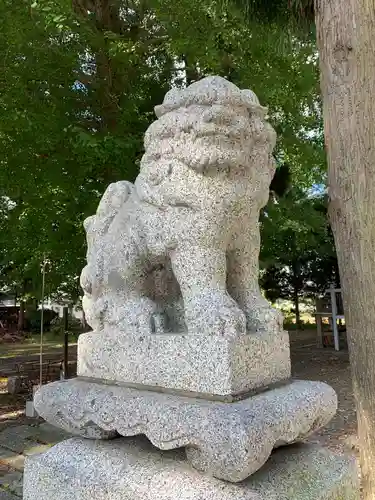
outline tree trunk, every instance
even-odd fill
[[[298,292],[294,294],[294,303],[295,313],[296,325],[299,330],[301,327],[300,311],[299,304],[299,299]]]
[[[292,278],[293,294],[293,299],[295,311],[296,325],[298,329],[301,329],[300,308],[299,293],[303,287],[303,280],[301,276],[301,266],[299,261],[295,260],[292,264],[293,280]],[[294,235],[293,240],[294,242]]]
[[[186,56],[184,54],[183,59],[185,65],[186,83],[187,87],[188,86],[194,82],[198,81],[200,79],[199,72],[198,70],[195,62],[191,63],[190,59]]]
[[[88,326],[85,313],[84,309],[82,309],[82,313],[81,322],[82,328],[85,332]]]
[[[19,332],[23,331],[25,324],[25,303],[22,299],[20,302],[20,305],[18,319],[18,330]]]
[[[316,21],[321,70],[321,85],[323,97],[326,146],[328,154],[329,174],[330,217],[336,244],[342,286],[354,392],[356,402],[364,495],[365,500],[375,499],[375,312],[374,304],[375,290],[375,70],[375,0],[316,0]]]

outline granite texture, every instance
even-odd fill
[[[189,334],[226,336],[231,337],[249,332],[282,330],[282,316],[262,296],[258,283],[260,238],[259,233],[259,212],[268,200],[270,183],[275,169],[272,153],[276,139],[275,132],[265,119],[265,111],[252,91],[240,89],[222,77],[214,76],[205,78],[182,90],[172,89],[165,97],[163,104],[156,108],[157,119],[146,132],[144,141],[145,151],[135,184],[123,181],[110,185],[100,203],[96,214],[85,221],[88,245],[87,264],[81,275],[81,284],[85,293],[83,304],[88,322],[95,331],[115,329],[129,336],[184,332]]]
[[[113,442],[93,442],[76,438],[59,444],[42,455],[27,458],[24,479],[24,500],[90,500],[94,499],[99,500],[355,500],[359,499],[358,473],[356,463],[349,457],[335,455],[325,450],[307,445],[278,450],[261,470],[243,483],[233,485],[199,473],[189,468],[180,450],[169,452],[159,452],[143,439],[120,439]]]
[[[335,413],[337,405],[336,395],[332,388],[321,382],[296,381],[281,387],[267,391],[247,399],[233,403],[224,403],[138,390],[73,379],[43,386],[36,394],[34,400],[37,411],[45,420],[70,432],[86,437],[96,437],[109,438],[114,431],[123,436],[146,435],[154,445],[164,450],[185,446],[189,462],[196,468],[219,478],[234,482],[241,481],[255,472],[264,464],[275,447],[302,440],[329,421]]]
[[[141,384],[158,389],[170,389],[201,394],[211,398],[229,397],[255,390],[290,378],[290,358],[288,333],[281,330],[268,333],[256,333],[233,338],[213,336],[170,334],[164,334],[135,337],[126,335],[121,332],[98,333],[92,332],[80,335],[78,342],[78,375],[122,383],[128,385]]]

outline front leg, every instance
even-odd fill
[[[260,238],[258,225],[257,228],[242,235],[238,235],[232,239],[232,245],[227,254],[227,275],[228,290],[231,295],[237,302],[246,315],[247,325],[248,332],[261,331],[278,331],[282,329],[283,325],[283,318],[281,312],[271,306],[271,305],[262,295],[259,285],[259,256]]]
[[[224,250],[220,249],[189,245],[183,245],[174,250],[171,255],[172,269],[180,286],[183,298],[185,311],[185,321],[189,333],[200,334],[229,335],[229,336],[242,334],[246,332],[246,321],[245,316],[231,296],[226,291],[226,255]]]

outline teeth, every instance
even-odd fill
[[[210,160],[210,164],[213,165],[217,165],[218,161],[218,156],[216,152],[214,152],[211,156]]]

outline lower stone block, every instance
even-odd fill
[[[34,402],[39,415],[49,422],[81,437],[108,439],[117,435],[125,436],[146,435],[154,445],[163,450],[186,447],[187,458],[194,467],[218,478],[234,482],[242,481],[263,466],[274,448],[303,440],[313,432],[327,424],[336,412],[337,398],[333,389],[322,382],[296,381],[234,403],[227,403],[138,390],[77,379],[73,379],[42,386],[35,396]]]
[[[353,500],[359,498],[358,473],[355,461],[345,456],[337,456],[326,450],[306,445],[290,447],[276,451],[262,469],[245,481],[235,485],[199,473],[189,467],[181,450],[162,452],[153,447],[144,437],[118,439],[111,442],[93,441],[76,438],[60,443],[42,455],[27,458],[24,479],[24,500],[116,500]]]

